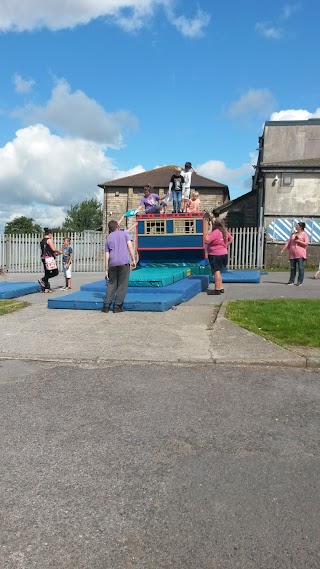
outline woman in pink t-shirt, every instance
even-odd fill
[[[222,285],[222,280],[221,271],[226,268],[228,257],[228,246],[232,241],[233,239],[231,235],[227,230],[222,222],[218,220],[208,223],[212,224],[206,236],[205,242],[207,245],[208,257],[214,278],[215,288],[214,290],[208,288],[207,294],[219,295],[224,292]]]
[[[303,282],[304,276],[304,264],[306,257],[306,251],[309,240],[307,235],[304,230],[305,228],[305,222],[298,222],[296,225],[296,231],[290,238],[286,244],[280,252],[279,256],[287,249],[289,253],[290,267],[290,276],[289,281],[286,285],[294,285],[295,278],[297,269],[298,267],[298,277],[297,281],[296,286],[301,286]]]

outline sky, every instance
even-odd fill
[[[320,42],[318,28],[320,5],[318,0],[258,2],[254,0],[54,0],[0,0],[0,232],[7,222],[23,214],[43,226],[61,226],[70,206],[90,198],[102,199],[102,190],[97,187],[98,183],[170,164],[183,166],[186,161],[191,161],[199,174],[229,186],[231,200],[251,190],[252,167],[257,158],[257,145],[265,120],[294,120],[320,117],[320,86],[317,70]]]

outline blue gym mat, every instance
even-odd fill
[[[207,289],[209,282],[208,276],[204,275],[194,275],[165,287],[161,287],[154,289],[150,287],[137,287],[129,288],[124,303],[124,309],[128,311],[165,311],[176,305],[185,302],[199,293]],[[57,298],[52,298],[48,299],[48,308],[59,309],[100,310],[102,309],[106,288],[106,284],[104,280],[82,286],[79,292],[73,293]]]
[[[222,279],[223,283],[260,283],[261,273],[259,270],[228,270],[222,273]],[[212,275],[209,282],[213,282],[213,277]]]
[[[2,282],[0,285],[0,299],[9,299],[18,297],[42,291],[41,286],[36,282]]]
[[[183,302],[182,294],[162,294],[158,291],[152,291],[147,294],[143,294],[135,292],[128,292],[125,298],[123,308],[127,311],[149,311],[162,312],[167,310],[174,306]],[[103,306],[104,293],[91,291],[80,291],[75,293],[70,294],[54,299],[48,299],[48,308],[55,309],[97,310],[101,310]]]
[[[206,275],[193,275],[189,277],[172,284],[160,288],[160,290],[157,289],[157,293],[170,294],[182,294],[182,301],[185,302],[197,294],[206,290],[209,284],[209,277]],[[81,286],[81,291],[101,292],[105,293],[106,289],[106,283],[104,279],[93,283],[86,284]],[[128,294],[131,292],[136,292],[142,294],[149,294],[156,291],[151,287],[129,287]]]

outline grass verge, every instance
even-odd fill
[[[316,299],[305,299],[301,300],[293,299],[277,299],[273,300],[239,301],[229,301],[226,310],[226,317],[230,320],[242,327],[259,335],[281,346],[299,346],[320,347],[320,300]]]
[[[11,299],[8,299],[4,300],[0,300],[0,315],[2,315],[17,311],[18,310],[25,308],[25,307],[31,305],[27,302],[21,302]]]

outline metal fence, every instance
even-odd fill
[[[0,269],[5,272],[18,273],[41,273],[43,268],[40,256],[40,242],[44,235],[36,234],[11,235],[0,234]],[[229,230],[233,237],[233,242],[229,249],[229,269],[254,269],[263,267],[264,253],[264,228],[242,228]],[[73,251],[73,272],[104,272],[104,235],[100,232],[91,232],[86,232],[69,234]],[[63,237],[60,233],[53,236],[54,243],[59,250],[62,246]],[[58,257],[58,266],[62,269],[62,258]],[[134,235],[132,236],[135,243]]]
[[[3,235],[0,234],[0,267],[2,271],[18,273],[37,273],[42,272],[43,268],[40,256],[40,242],[43,238],[43,234]],[[78,272],[97,272],[104,271],[104,235],[100,232],[93,232],[69,233],[73,250],[73,271]],[[62,248],[63,240],[63,235],[57,234],[52,238],[58,250]],[[62,258],[59,256],[57,260],[59,268],[62,268]]]

